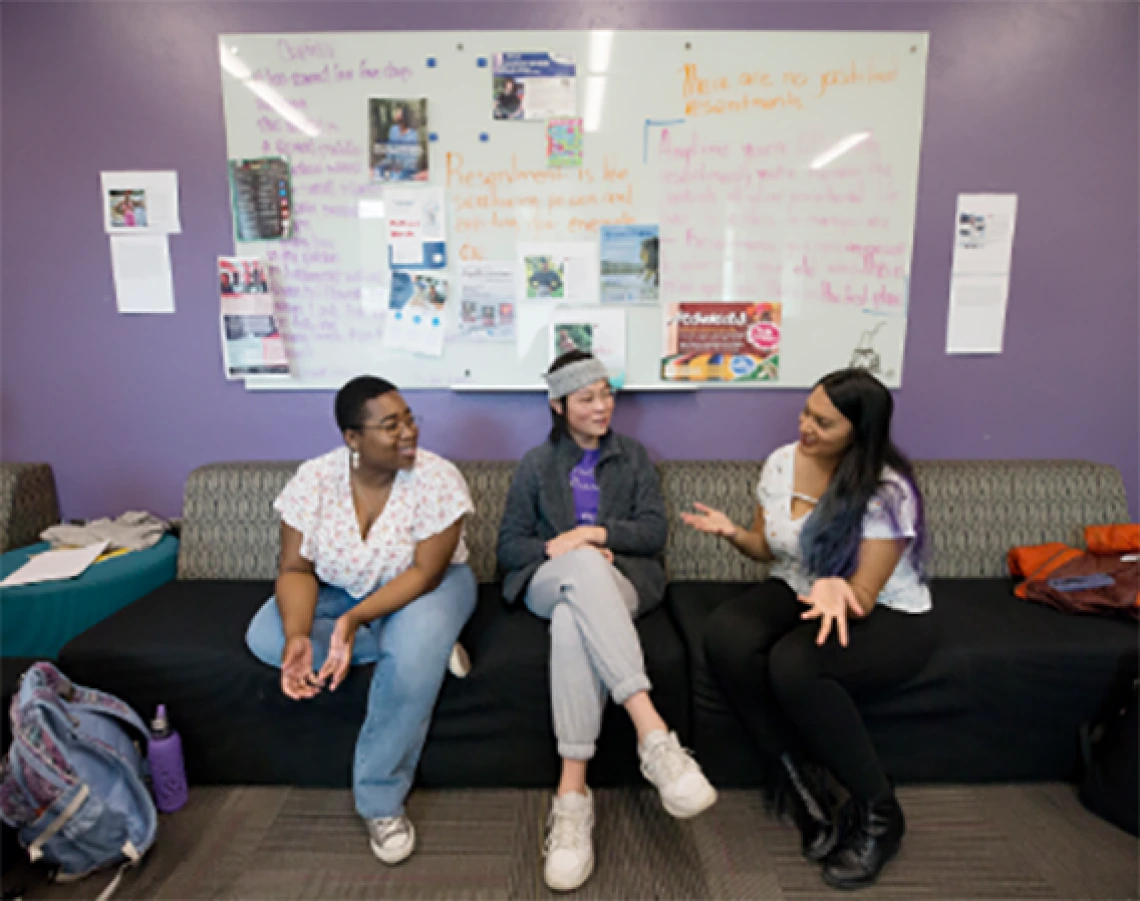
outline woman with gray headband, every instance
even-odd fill
[[[593,871],[593,798],[586,784],[586,767],[594,752],[607,693],[628,711],[636,729],[642,773],[658,789],[665,809],[678,819],[695,816],[714,804],[717,794],[654,707],[633,617],[658,605],[664,596],[665,576],[660,557],[666,541],[667,519],[656,471],[642,444],[610,430],[614,400],[605,366],[591,355],[574,349],[557,358],[546,375],[553,425],[548,440],[525,455],[514,472],[498,540],[498,560],[505,575],[503,592],[508,601],[523,600],[529,610],[552,623],[550,672],[554,726],[563,772],[552,807],[546,847],[545,879],[551,890],[576,890]]]

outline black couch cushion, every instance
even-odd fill
[[[1079,760],[1078,726],[1095,714],[1122,671],[1136,665],[1137,626],[1130,622],[1065,614],[1015,598],[1007,580],[984,580],[937,580],[932,586],[937,645],[929,663],[917,677],[895,691],[864,703],[865,720],[890,774],[901,782],[968,782],[1072,779]],[[719,604],[748,588],[740,583],[687,582],[670,584],[667,605],[678,624],[688,652],[693,699],[693,747],[711,779],[719,785],[753,785],[761,778],[757,756],[706,666],[703,645],[704,622]]]
[[[243,644],[248,621],[273,590],[269,582],[179,581],[167,584],[100,623],[65,646],[60,657],[61,669],[77,682],[110,691],[148,717],[158,703],[166,703],[184,744],[188,777],[195,784],[283,784],[336,787],[350,785],[352,753],[366,705],[372,667],[356,667],[335,694],[325,693],[308,702],[292,702],[281,694],[277,671],[258,662]],[[477,609],[462,638],[473,659],[473,672],[465,679],[446,678],[421,763],[419,784],[435,786],[552,786],[559,772],[549,702],[547,624],[523,609],[505,606],[497,585],[481,585]],[[667,613],[661,608],[637,621],[656,702],[667,720],[686,740],[690,705],[683,645]],[[597,757],[591,767],[591,782],[598,785],[627,783],[639,779],[633,729],[626,715],[611,704],[607,711]]]

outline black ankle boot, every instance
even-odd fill
[[[825,778],[787,753],[780,757],[780,781],[775,791],[774,805],[779,813],[790,815],[801,835],[801,848],[803,856],[813,862],[821,862],[836,846],[837,832],[830,813],[831,798],[825,787]]]
[[[845,806],[843,820],[843,833],[836,848],[825,861],[822,871],[823,880],[833,888],[847,890],[862,888],[875,882],[885,864],[898,852],[905,829],[905,819],[897,798],[892,794],[886,798],[871,802],[849,800]]]

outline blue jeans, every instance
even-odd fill
[[[468,565],[451,565],[439,586],[397,611],[360,628],[354,643],[352,664],[376,663],[369,691],[367,714],[357,741],[353,772],[353,788],[357,811],[366,819],[400,816],[429,728],[432,711],[446,671],[451,650],[476,603],[476,580]],[[321,585],[311,632],[314,668],[319,670],[327,655],[329,642],[337,618],[359,603],[340,588]],[[255,615],[246,633],[247,646],[262,662],[279,668],[284,648],[283,627],[275,598],[271,598]]]

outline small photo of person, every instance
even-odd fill
[[[556,263],[551,257],[547,256],[525,257],[527,292],[527,298],[563,298],[565,294],[565,288],[563,276],[564,266],[560,261]]]
[[[147,226],[147,215],[145,191],[140,189],[121,189],[108,191],[108,201],[112,226],[118,228],[138,228]]]
[[[499,324],[503,326],[513,325],[515,319],[515,309],[513,303],[501,303],[498,310]]]
[[[372,180],[378,182],[427,181],[429,176],[427,99],[413,99],[371,98],[368,102],[368,113],[370,142],[369,167]]]
[[[642,276],[643,286],[648,289],[658,289],[660,284],[659,269],[659,237],[651,237],[645,239],[641,242],[640,255],[643,269]]]
[[[507,76],[494,76],[493,81],[493,119],[498,120],[516,120],[524,118],[524,107],[525,85],[513,77]]]
[[[554,325],[554,352],[556,357],[573,350],[577,350],[592,354],[593,342],[592,325],[587,323],[567,323]]]
[[[408,302],[409,306],[427,309],[435,313],[441,312],[445,307],[447,299],[447,284],[445,280],[428,276],[414,276],[413,281],[413,293],[411,298]]]

